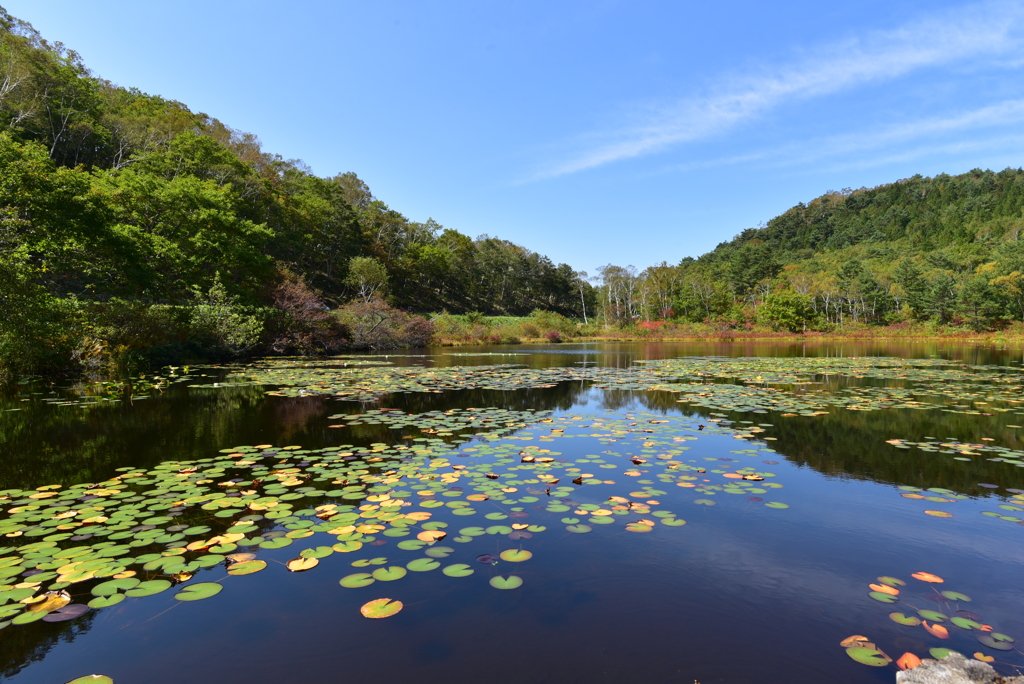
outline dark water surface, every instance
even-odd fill
[[[1024,525],[980,514],[1008,501],[1011,489],[1024,489],[1024,469],[978,456],[958,462],[946,454],[891,447],[886,439],[922,441],[927,437],[1024,449],[1024,415],[1014,412],[980,415],[904,409],[858,412],[836,409],[816,418],[786,418],[774,413],[726,415],[727,420],[765,424],[764,441],[696,431],[717,411],[696,411],[666,392],[601,390],[585,382],[564,382],[550,388],[390,395],[367,405],[325,397],[266,397],[267,386],[221,386],[230,369],[194,369],[191,380],[149,391],[140,380],[134,399],[113,387],[100,402],[94,389],[83,391],[35,380],[0,396],[0,489],[101,481],[123,466],[150,468],[163,461],[208,458],[237,445],[300,445],[305,449],[399,441],[403,432],[372,425],[335,430],[327,416],[385,407],[416,413],[454,408],[493,407],[615,419],[671,419],[678,434],[698,436],[682,457],[710,470],[723,463],[770,471],[782,486],[759,496],[790,505],[776,510],[742,496],[714,495],[716,506],[696,505],[694,490],[653,481],[660,505],[688,523],[643,534],[625,533],[619,523],[572,535],[559,519],[568,516],[523,504],[530,523],[548,527],[521,544],[535,555],[523,564],[476,565],[475,557],[520,545],[496,534],[457,544],[447,562],[472,563],[476,574],[464,579],[417,571],[396,582],[350,590],[337,585],[356,559],[384,556],[400,565],[422,554],[395,549],[398,538],[351,553],[334,553],[309,572],[290,573],[276,563],[254,575],[227,578],[219,596],[193,603],[177,602],[171,591],[92,611],[73,621],[8,626],[0,631],[2,678],[19,683],[65,682],[88,673],[106,673],[119,684],[346,682],[366,681],[540,683],[880,682],[894,682],[894,666],[871,668],[850,660],[838,642],[862,633],[895,659],[907,650],[925,658],[934,646],[995,655],[1003,673],[1024,662],[1021,652],[985,649],[970,632],[947,625],[952,638],[940,641],[919,627],[900,626],[887,617],[893,611],[968,609],[994,628],[1024,643]],[[476,365],[518,363],[537,368],[593,364],[626,368],[636,360],[697,356],[888,356],[949,359],[964,364],[1020,366],[1023,350],[930,343],[895,344],[655,343],[442,349],[392,356],[396,365]],[[585,430],[572,439],[521,442],[559,451],[561,459],[640,452],[638,443],[604,443]],[[943,488],[970,497],[944,507],[955,515],[945,520],[922,513],[940,505],[901,497],[898,487]],[[572,496],[574,502],[596,504],[643,486],[609,471],[617,485],[583,485]],[[938,588],[959,591],[974,599],[958,606],[927,599],[932,587],[910,577],[921,570],[946,578]],[[882,575],[907,580],[900,603],[889,605],[870,599],[868,585]],[[381,596],[403,600],[404,611],[386,620],[365,620],[359,606]],[[334,542],[321,533],[283,549],[257,552],[260,559],[286,562],[304,547]],[[486,579],[515,570],[525,581],[520,589],[498,592]],[[492,523],[436,509],[435,519],[450,522],[450,529]],[[227,576],[222,566],[198,572],[192,582],[219,581]],[[533,425],[522,429],[534,437],[547,432]]]

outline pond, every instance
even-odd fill
[[[946,649],[989,661],[1005,675],[1024,667],[1021,569],[1024,565],[1024,350],[937,343],[731,343],[721,342],[451,348],[323,359],[272,359],[233,366],[164,369],[126,384],[25,380],[0,397],[0,599],[0,677],[11,682],[67,682],[96,673],[126,683],[371,681],[490,682],[893,682],[899,661],[942,656]]]

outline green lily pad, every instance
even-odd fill
[[[136,588],[142,581],[132,576],[131,578],[117,579],[107,581],[95,586],[92,590],[92,594],[97,597],[110,596],[119,592]]]
[[[408,574],[406,568],[395,566],[389,566],[384,568],[379,568],[373,571],[372,575],[375,580],[382,581],[392,581],[400,579]]]
[[[960,654],[956,651],[947,648],[939,647],[935,647],[930,649],[929,650],[929,654],[937,660],[941,660],[947,657],[954,652]]]
[[[355,573],[342,578],[339,582],[341,586],[348,588],[359,588],[367,586],[374,583],[376,581],[372,575],[368,573]]]
[[[716,502],[713,500],[707,499],[698,499],[694,500],[694,504],[709,506],[716,506]]]
[[[510,562],[522,562],[530,559],[533,555],[531,551],[520,549],[509,549],[501,552],[499,555],[500,559]]]
[[[180,601],[194,601],[209,598],[221,592],[224,588],[221,584],[214,582],[205,582],[194,584],[186,585],[174,595],[174,598]]]
[[[465,577],[473,574],[474,572],[471,566],[464,564],[453,564],[442,569],[442,573],[450,577]]]
[[[897,596],[880,592],[875,592],[873,591],[868,594],[872,599],[885,603],[894,603],[898,601],[898,597]]]
[[[901,586],[906,586],[906,582],[897,578],[892,577],[888,576],[878,577],[878,582],[892,587]]]
[[[42,610],[32,612],[24,612],[18,615],[11,620],[11,624],[19,625],[28,624],[40,620],[47,615],[48,611]]]
[[[667,526],[676,527],[683,526],[687,524],[686,520],[673,518],[664,518],[660,520],[662,524]]]
[[[233,564],[228,568],[227,573],[230,575],[236,575],[236,576],[252,574],[267,568],[267,562],[260,560],[251,560]]]
[[[962,629],[968,630],[977,629],[981,630],[981,624],[963,617],[954,617],[950,619],[951,623]]]
[[[936,622],[944,622],[948,617],[944,614],[937,611],[924,609],[926,610],[919,610],[918,613],[922,618]]]
[[[150,580],[141,583],[134,588],[125,592],[126,596],[136,598],[154,595],[164,591],[172,586],[171,582],[166,580]]]
[[[126,598],[124,594],[117,593],[112,595],[94,598],[87,603],[89,607],[94,609],[103,608],[115,605],[121,602]]]
[[[498,576],[492,577],[489,582],[490,585],[495,588],[505,590],[514,589],[520,587],[523,583],[522,578],[514,575],[507,576],[509,577]]]
[[[907,616],[901,612],[894,612],[889,614],[890,619],[899,624],[910,626],[916,626],[921,624],[920,618],[913,616]]]
[[[942,591],[941,595],[948,599],[956,601],[969,602],[971,601],[971,598],[961,593],[953,591]]]
[[[299,553],[299,556],[303,558],[311,558],[320,559],[325,558],[333,554],[334,552],[333,548],[329,546],[320,546],[318,547],[305,549]]]
[[[585,524],[581,524],[577,525],[570,525],[566,527],[566,530],[572,533],[580,534],[587,533],[591,532],[593,528]]]
[[[102,675],[97,675],[96,674],[79,677],[66,683],[67,684],[114,684],[114,680],[108,676]]]
[[[426,572],[440,567],[440,563],[432,558],[419,558],[421,559],[416,559],[406,564],[406,568],[410,571],[417,572]]]
[[[767,502],[763,505],[770,508],[781,509],[788,509],[790,505],[779,502]]]
[[[889,662],[879,650],[865,647],[851,647],[846,649],[847,655],[854,660],[859,663],[875,667],[887,666]]]
[[[424,552],[426,556],[433,558],[445,558],[455,552],[454,548],[443,546],[435,546],[428,549]]]

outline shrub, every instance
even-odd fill
[[[276,353],[330,353],[340,350],[346,343],[347,331],[342,323],[323,302],[318,293],[311,289],[300,276],[285,271],[281,280],[272,292],[273,306],[279,313],[269,348]]]
[[[421,316],[412,315],[390,306],[377,297],[366,302],[358,301],[351,303],[340,309],[338,316],[349,332],[351,347],[358,349],[372,349],[377,350],[426,346],[434,331],[434,325]]]
[[[562,343],[562,337],[560,333],[556,330],[552,330],[545,334],[545,338],[552,343]]]

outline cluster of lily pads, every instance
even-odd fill
[[[926,593],[919,597],[908,597],[908,582],[895,577],[883,576],[869,584],[868,596],[876,601],[887,604],[903,603],[907,605],[907,610],[889,613],[889,617],[894,623],[910,627],[921,627],[928,635],[943,641],[954,640],[964,642],[971,640],[998,654],[1004,655],[1012,651],[1021,654],[1013,638],[997,631],[991,625],[984,623],[982,617],[961,606],[972,602],[972,598],[958,591],[941,589],[945,579],[928,572],[914,572],[911,577],[927,585]],[[921,664],[922,658],[908,651],[895,661],[866,636],[854,635],[843,640],[840,644],[854,661],[870,666],[882,667],[894,662],[901,670],[911,669]],[[929,648],[929,655],[936,660],[958,652],[943,645]],[[996,657],[985,651],[974,651],[973,658],[990,663],[996,662]],[[920,598],[936,607],[918,607],[914,602]],[[1019,668],[1019,664],[1003,662],[1009,666]]]
[[[965,500],[970,500],[970,497],[945,488],[930,488],[926,489],[910,486],[900,486],[901,496],[908,499],[919,500],[934,504],[950,504]],[[998,504],[997,507],[1003,511],[1020,513],[1024,511],[1024,490],[1010,489],[1012,496],[1006,503]],[[981,511],[981,515],[1000,519],[1020,525],[1024,525],[1024,518],[1004,512],[994,511]],[[954,517],[953,513],[939,509],[928,509],[923,511],[927,515],[940,518],[950,518]],[[995,485],[986,485],[990,487],[995,487]],[[986,486],[984,482],[980,486]]]
[[[818,357],[758,358],[689,357],[676,359],[640,361],[628,368],[588,367],[529,368],[513,364],[438,367],[420,366],[397,367],[384,365],[339,367],[339,362],[303,365],[271,363],[253,365],[236,371],[236,380],[276,387],[267,393],[278,396],[327,395],[366,402],[396,392],[439,392],[464,389],[510,390],[551,387],[562,381],[589,381],[604,389],[678,392],[680,402],[715,410],[762,413],[773,411],[802,416],[823,415],[832,407],[863,411],[897,408],[932,409],[979,415],[1018,411],[1024,382],[1020,369],[1003,366],[968,365],[940,359]]]
[[[66,487],[55,483],[30,490],[1,490],[0,551],[0,626],[71,620],[87,612],[174,589],[176,600],[188,602],[216,596],[231,578],[261,571],[276,560],[256,557],[318,534],[324,540],[301,550],[282,565],[292,573],[310,570],[331,555],[353,553],[356,572],[341,578],[342,587],[358,588],[440,568],[447,577],[474,575],[474,564],[520,563],[533,555],[521,545],[557,520],[568,533],[584,534],[604,525],[642,534],[687,523],[660,503],[672,486],[679,500],[692,488],[695,504],[714,505],[716,494],[740,494],[774,509],[787,506],[756,496],[780,487],[773,474],[733,458],[684,459],[701,429],[691,421],[641,413],[624,416],[553,416],[548,413],[469,409],[418,415],[379,410],[346,417],[345,427],[373,423],[437,432],[437,436],[411,438],[400,444],[342,445],[313,450],[265,445],[232,447],[209,459],[164,462],[149,470],[123,467],[109,480]],[[441,561],[456,553],[442,539],[465,545],[483,536],[506,537],[519,544],[495,555],[473,553],[441,568]],[[611,448],[573,460],[539,444],[582,437]],[[717,419],[702,433],[751,440],[765,428]],[[483,430],[471,444],[447,444],[440,435],[465,427]],[[393,554],[362,556],[393,540],[397,552],[423,552],[423,557],[397,561]],[[513,573],[489,577],[491,587],[514,590],[523,580]],[[775,453],[757,442],[732,453],[750,458]],[[196,573],[222,566],[226,575],[215,581],[192,582]],[[368,610],[373,618],[402,607],[391,602]]]

